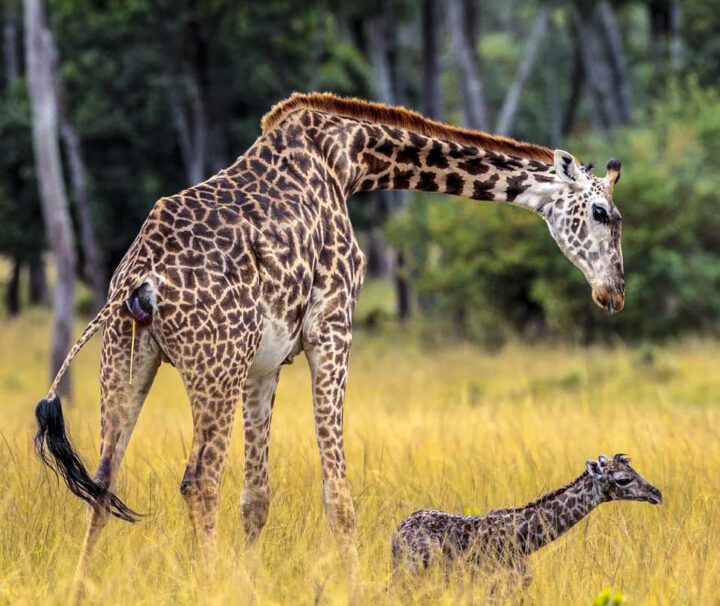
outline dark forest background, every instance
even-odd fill
[[[351,199],[353,221],[370,260],[370,279],[386,281],[387,302],[364,314],[359,323],[376,328],[401,320],[432,338],[464,338],[493,346],[515,336],[588,340],[615,337],[631,341],[672,337],[687,333],[716,334],[720,321],[720,105],[720,3],[702,0],[646,1],[395,0],[354,2],[326,1],[139,0],[83,2],[71,0],[5,0],[1,8],[3,51],[0,69],[0,253],[5,258],[2,291],[5,314],[13,316],[32,306],[53,303],[57,314],[88,313],[102,304],[109,277],[156,199],[202,180],[233,161],[259,136],[261,115],[293,91],[328,91],[412,107],[431,117],[568,150],[603,174],[609,156],[621,157],[625,170],[614,197],[624,216],[628,299],[625,311],[611,319],[593,306],[583,276],[562,257],[539,218],[513,208],[386,192]],[[86,286],[73,290],[74,275]]]

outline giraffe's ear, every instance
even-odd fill
[[[607,169],[607,173],[606,178],[612,187],[618,183],[621,177],[622,170],[622,166],[621,161],[615,158],[611,158],[607,163],[606,167]]]
[[[603,467],[599,461],[588,460],[586,464],[587,471],[590,477],[596,479],[601,477],[604,475],[604,471]]]
[[[582,187],[587,179],[580,169],[580,166],[572,155],[564,150],[556,149],[554,152],[554,164],[557,176],[569,184],[574,187]]]

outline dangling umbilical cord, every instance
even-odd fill
[[[133,370],[133,362],[134,352],[136,333],[136,323],[133,318],[132,327],[131,353],[129,376],[129,385],[132,386]]]

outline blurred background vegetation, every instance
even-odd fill
[[[624,217],[624,246],[628,288],[627,310],[611,319],[593,306],[582,274],[568,265],[537,217],[512,208],[435,197],[381,192],[350,199],[353,222],[370,260],[370,277],[358,324],[377,330],[392,329],[398,319],[432,341],[467,339],[493,348],[518,337],[574,341],[666,339],[688,333],[716,334],[720,321],[720,103],[716,89],[720,74],[720,3],[706,0],[563,1],[475,0],[296,1],[290,0],[133,0],[89,3],[70,0],[48,0],[43,5],[54,40],[55,86],[62,165],[68,194],[78,278],[89,286],[76,295],[76,309],[84,314],[99,306],[109,277],[155,201],[203,179],[232,162],[259,136],[261,115],[293,91],[328,91],[406,105],[431,117],[568,150],[585,162],[595,162],[602,174],[608,156],[620,157],[625,168],[614,198]],[[48,240],[43,224],[33,143],[33,116],[23,40],[28,24],[22,1],[3,0],[3,52],[0,104],[0,243],[4,313],[11,316],[49,302]]]

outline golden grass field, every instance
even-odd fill
[[[393,329],[392,336],[356,335],[346,410],[346,438],[350,476],[356,505],[363,586],[359,602],[372,604],[485,603],[487,586],[454,579],[448,584],[419,579],[411,589],[390,584],[390,536],[401,518],[420,508],[436,508],[456,512],[520,505],[580,475],[587,459],[600,453],[629,452],[638,471],[664,492],[664,506],[635,503],[606,503],[557,542],[530,557],[534,578],[527,591],[498,589],[496,603],[589,604],[607,587],[623,593],[629,604],[720,604],[720,381],[720,344],[695,340],[656,350],[511,346],[494,356],[466,346],[433,350]],[[273,506],[259,549],[259,565],[251,581],[239,509],[242,486],[242,435],[236,431],[222,495],[218,574],[214,586],[200,586],[194,574],[192,538],[179,488],[190,438],[190,410],[178,375],[169,365],[162,368],[136,428],[122,472],[119,494],[130,506],[150,515],[136,526],[112,519],[103,535],[88,600],[92,604],[246,604],[252,594],[258,604],[330,604],[346,602],[347,593],[322,508],[319,460],[315,444],[307,365],[301,357],[283,373],[275,411],[271,451]],[[65,603],[85,528],[84,506],[50,475],[33,454],[34,406],[48,389],[49,314],[32,310],[15,321],[4,320],[0,326],[0,604],[60,604]],[[64,404],[67,420],[77,447],[93,472],[97,463],[99,415],[98,359],[100,338],[96,337],[73,363],[75,400]]]

